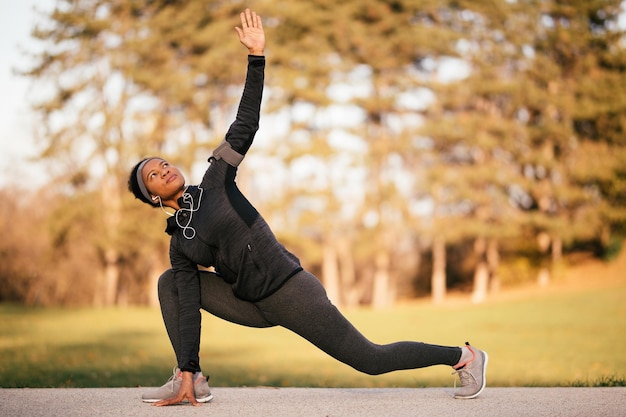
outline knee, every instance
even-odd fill
[[[371,376],[375,376],[383,374],[388,372],[387,370],[382,368],[382,367],[375,363],[368,363],[364,364],[358,364],[353,367],[358,371]]]
[[[162,273],[158,280],[158,284],[157,286],[159,297],[160,298],[162,294],[166,292],[171,290],[175,285],[174,280],[174,274],[171,268]]]

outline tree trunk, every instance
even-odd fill
[[[392,304],[392,300],[390,280],[390,256],[388,251],[384,250],[381,250],[377,252],[375,259],[375,265],[372,300],[372,306],[375,308],[383,308],[388,307]]]
[[[500,289],[501,284],[498,272],[499,264],[500,257],[499,256],[498,241],[492,237],[489,242],[487,249],[487,260],[489,271],[490,280],[489,285],[489,291],[492,293],[497,293]]]
[[[563,249],[562,250],[563,243],[561,238],[557,236],[553,236],[552,239],[552,260],[553,264],[557,264],[561,261],[562,257],[562,253]]]
[[[117,300],[117,294],[119,279],[119,268],[117,265],[118,253],[116,249],[112,248],[108,248],[105,253],[104,280],[104,295],[103,302],[104,306],[113,306]]]
[[[472,297],[472,303],[480,303],[486,300],[489,277],[489,270],[486,258],[486,239],[483,237],[479,237],[475,240],[474,249],[478,258],[478,262],[475,270],[474,277]]]
[[[340,281],[338,263],[337,252],[333,243],[329,242],[324,242],[323,247],[322,270],[322,277],[328,298],[332,301],[335,306],[340,306],[341,304]]]
[[[354,259],[352,255],[351,243],[349,239],[345,238],[338,238],[336,247],[339,260],[341,291],[343,305],[351,307],[359,304],[361,296],[360,288],[358,284],[355,270]]]
[[[117,240],[118,232],[121,221],[121,191],[116,182],[116,177],[113,175],[109,175],[102,181],[103,222],[106,239],[104,240],[103,273],[104,281],[102,287],[103,292],[101,300],[104,306],[111,306],[116,304],[120,272],[118,264],[119,256],[119,251],[117,248]]]
[[[163,250],[160,249],[153,252],[151,265],[148,274],[149,281],[148,284],[148,305],[151,307],[159,307],[158,288],[158,281],[160,277],[170,266],[163,260],[168,259],[167,250]]]
[[[431,279],[431,298],[433,303],[438,304],[442,303],[446,297],[446,247],[445,240],[437,237],[433,242],[432,252],[433,260],[433,269]]]
[[[540,268],[537,279],[539,286],[544,287],[549,285],[551,278],[550,270],[548,264],[547,253],[550,247],[551,240],[549,235],[544,232],[540,232],[537,237],[538,244],[540,252],[541,260]]]

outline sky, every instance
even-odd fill
[[[27,162],[34,151],[33,136],[33,116],[27,99],[30,83],[25,77],[13,74],[14,68],[26,68],[29,62],[21,52],[20,48],[27,48],[34,43],[30,40],[30,32],[36,21],[36,14],[33,10],[33,6],[46,10],[51,8],[54,4],[54,0],[22,0],[18,1],[0,0],[0,25],[2,35],[0,38],[0,187],[10,184],[26,183],[34,186],[41,185],[43,181],[43,172],[34,164]]]

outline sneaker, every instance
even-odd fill
[[[148,403],[152,403],[173,397],[177,394],[182,382],[182,373],[179,368],[174,368],[173,374],[164,385],[146,392],[142,395],[142,401]],[[211,401],[213,397],[208,384],[208,378],[202,375],[202,372],[198,372],[193,375],[195,397],[198,402],[203,403]]]
[[[486,369],[488,361],[488,356],[486,352],[474,348],[466,341],[466,345],[472,354],[472,358],[454,367],[456,372],[459,376],[461,386],[459,390],[455,392],[455,398],[466,399],[471,399],[477,397],[484,389],[486,385]],[[456,390],[456,381],[455,388]]]

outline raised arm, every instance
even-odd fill
[[[247,9],[240,15],[241,21],[241,27],[235,27],[241,43],[249,50],[247,75],[243,93],[236,118],[225,136],[225,140],[213,153],[214,159],[222,159],[232,166],[237,166],[241,161],[251,145],[258,128],[264,80],[265,59],[263,55],[265,46],[265,36],[260,16]]]

